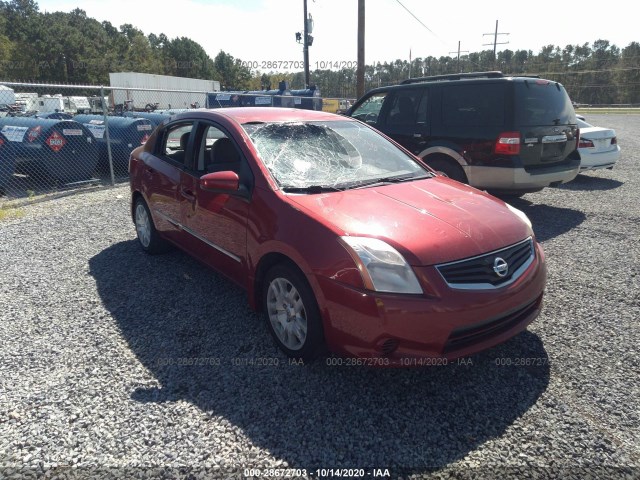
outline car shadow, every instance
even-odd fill
[[[584,191],[604,191],[618,188],[624,184],[624,182],[612,179],[589,175],[590,174],[579,174],[575,179],[570,182],[561,185],[556,188],[567,190]]]
[[[580,211],[567,208],[556,207],[543,204],[535,204],[529,201],[525,198],[505,198],[503,200],[518,209],[523,211],[529,218],[532,224],[536,237],[539,242],[543,242],[563,234],[571,230],[579,225],[586,219],[586,215]]]
[[[138,361],[153,375],[158,384],[148,387],[148,380],[130,388],[131,400],[143,403],[189,401],[217,423],[221,417],[238,428],[252,443],[296,468],[389,468],[393,472],[415,473],[438,469],[464,457],[485,442],[502,434],[515,420],[524,415],[546,389],[549,382],[548,356],[539,337],[527,331],[484,353],[443,366],[407,369],[379,369],[332,364],[342,361],[331,356],[305,365],[293,365],[277,351],[261,318],[249,309],[244,291],[179,251],[156,257],[143,254],[135,241],[126,241],[111,246],[90,259],[90,272],[96,281],[98,293]],[[520,358],[536,359],[533,364],[522,366],[513,364]]]

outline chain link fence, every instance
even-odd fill
[[[145,142],[154,129],[164,120],[177,113],[198,108],[223,108],[244,106],[285,107],[328,111],[334,113],[344,113],[353,100],[320,98],[320,91],[315,89],[289,90],[285,86],[275,90],[251,92],[214,92],[113,87],[5,82],[0,81],[0,194],[6,199],[16,199],[98,185],[111,185],[128,180],[128,160],[131,151]]]

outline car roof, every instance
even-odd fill
[[[318,121],[355,121],[348,117],[325,112],[302,109],[271,107],[234,107],[232,108],[210,109],[203,109],[179,114],[174,118],[207,118],[214,119],[219,116],[226,117],[240,124],[255,122],[295,122]]]

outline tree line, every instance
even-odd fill
[[[222,50],[212,59],[200,44],[186,37],[168,38],[165,34],[145,33],[128,23],[117,27],[106,21],[101,22],[88,16],[79,8],[69,12],[41,12],[35,0],[0,1],[0,79],[7,81],[33,81],[41,83],[60,83],[98,85],[109,85],[109,72],[132,71],[221,81],[222,88],[237,90],[257,90],[277,87],[279,81],[286,80],[292,89],[305,88],[303,72],[269,72],[250,70],[243,62]],[[591,44],[543,47],[537,54],[530,50],[502,50],[494,57],[492,50],[471,53],[458,58],[449,56],[420,58],[379,63],[365,66],[365,84],[367,89],[398,83],[409,77],[450,74],[475,71],[500,70],[507,74],[536,75],[563,83],[575,102],[589,104],[640,104],[640,43],[634,41],[622,49],[600,38]],[[325,97],[356,98],[356,71],[353,67],[339,70],[316,70],[311,72],[311,80]]]

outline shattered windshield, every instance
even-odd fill
[[[371,129],[353,121],[330,121],[328,122],[264,123],[252,123],[243,125],[264,163],[281,188],[288,190],[318,188],[337,189],[358,187],[379,181],[402,181],[429,176],[429,172],[398,148]]]

